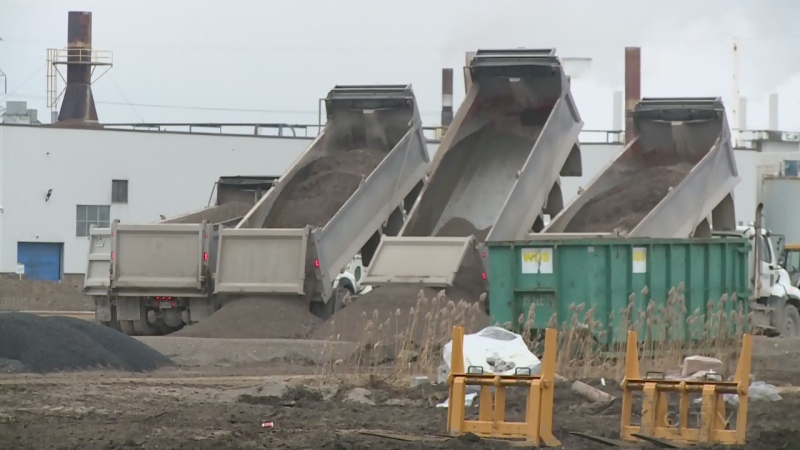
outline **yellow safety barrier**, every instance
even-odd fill
[[[733,381],[727,382],[710,377],[699,381],[667,380],[662,375],[646,374],[644,378],[640,375],[637,336],[635,332],[629,332],[627,341],[625,377],[621,385],[623,392],[621,426],[620,434],[622,439],[628,441],[644,440],[657,443],[663,441],[691,444],[745,444],[752,343],[752,336],[747,334],[743,335],[741,352]],[[701,393],[702,399],[699,427],[691,427],[689,421],[690,393]],[[738,407],[735,429],[730,429],[723,394],[738,395]],[[643,391],[641,421],[640,425],[631,425],[631,418],[634,392]],[[676,422],[670,419],[667,400],[667,393],[678,393],[680,397],[679,412]]]
[[[481,368],[464,368],[463,345],[464,327],[454,327],[452,344],[451,373],[448,378],[449,390],[449,401],[447,430],[450,435],[459,435],[471,432],[480,437],[503,438],[521,438],[536,445],[559,446],[560,442],[552,433],[557,336],[556,329],[546,329],[544,354],[539,375],[532,375],[529,370],[525,371],[518,369],[516,375],[506,375],[484,374]],[[526,418],[524,422],[506,422],[505,417],[506,387],[527,387]],[[480,386],[479,420],[465,420],[466,411],[464,399],[468,385]],[[494,399],[492,395],[492,387],[495,391]]]

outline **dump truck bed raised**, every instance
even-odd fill
[[[724,107],[719,98],[645,98],[640,101],[633,112],[637,135],[611,163],[544,229],[544,234],[571,233],[608,234],[658,238],[710,237],[712,230],[731,231],[736,227],[732,193],[739,179]]]
[[[331,297],[333,280],[347,262],[360,251],[366,263],[370,260],[381,234],[397,234],[403,222],[403,211],[409,209],[422,186],[429,160],[415,98],[410,84],[381,86],[335,86],[326,97],[327,122],[321,133],[280,179],[271,191],[258,202],[235,228],[221,230],[215,292],[222,294],[304,294],[310,301],[324,303]]]
[[[482,263],[470,264],[476,245],[489,240],[509,240],[525,236],[530,230],[543,228],[543,215],[556,215],[563,205],[560,187],[560,175],[581,176],[581,156],[577,142],[582,123],[570,92],[569,81],[553,49],[478,50],[467,69],[472,84],[436,154],[429,179],[398,237],[384,237],[367,272],[366,283],[421,283],[429,286],[442,287],[451,285],[460,269],[469,267],[473,279],[481,280]]]

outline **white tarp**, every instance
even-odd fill
[[[529,368],[532,375],[538,375],[541,367],[541,362],[528,348],[521,335],[509,331],[499,327],[492,326],[484,329],[474,334],[465,335],[463,344],[464,364],[465,371],[474,366],[482,367],[485,374],[513,375],[517,373],[517,368]],[[444,360],[449,371],[451,365],[452,340],[443,349]]]

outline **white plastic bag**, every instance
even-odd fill
[[[752,401],[768,401],[773,402],[782,400],[782,399],[775,386],[762,381],[755,381],[749,385],[748,398]],[[733,394],[725,394],[724,397],[727,402],[734,405],[738,404],[738,396]]]
[[[463,344],[464,362],[465,371],[472,367],[481,367],[486,374],[511,375],[518,373],[519,368],[530,369],[531,375],[538,375],[541,368],[541,362],[529,349],[520,335],[501,328],[492,326],[485,328],[477,333],[465,335]],[[452,341],[444,345],[443,354],[445,363],[449,371],[451,367]],[[527,369],[523,372],[527,375]]]

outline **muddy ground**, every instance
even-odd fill
[[[353,390],[352,377],[335,375],[323,367],[276,362],[268,364],[232,365],[225,367],[169,367],[146,374],[100,371],[34,375],[28,374],[0,375],[0,449],[215,449],[238,448],[355,450],[370,449],[514,449],[506,442],[466,437],[445,439],[446,410],[435,405],[447,398],[446,386],[428,384],[414,389],[389,385],[383,380],[392,380],[390,366],[376,371],[372,384],[363,377],[366,392]],[[556,386],[553,430],[566,449],[598,449],[600,445],[569,434],[576,431],[618,438],[620,403],[590,404],[573,395],[565,383]],[[748,444],[740,449],[793,449],[800,438],[800,396],[785,393],[781,402],[751,402],[749,416]],[[775,384],[785,386],[789,380],[797,380],[797,364],[790,364],[779,370],[780,361],[797,360],[792,341],[778,345],[760,343],[753,371],[757,377],[769,380],[775,375]],[[523,395],[513,391],[508,398],[507,417],[511,420],[521,419],[524,412]],[[610,379],[604,387],[596,380],[585,381],[618,397],[620,388]],[[402,435],[407,441],[370,435],[363,432]],[[469,408],[470,417],[476,417],[478,407]],[[264,422],[273,422],[271,427],[262,426]]]

